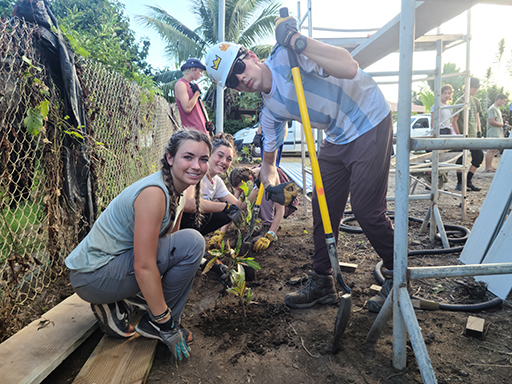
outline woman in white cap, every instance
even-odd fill
[[[188,128],[195,129],[208,135],[206,127],[206,117],[202,110],[204,107],[200,98],[201,93],[199,87],[195,82],[199,80],[206,68],[202,62],[195,58],[189,58],[181,67],[184,76],[176,82],[174,90],[183,129]]]

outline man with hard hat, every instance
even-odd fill
[[[209,76],[220,86],[247,92],[260,92],[263,104],[260,121],[265,139],[263,146],[260,178],[265,186],[266,197],[286,205],[290,199],[289,186],[277,185],[277,174],[275,164],[277,148],[283,144],[288,120],[301,121],[297,96],[292,76],[287,49],[292,49],[297,53],[311,126],[324,130],[326,138],[320,148],[318,159],[334,234],[337,239],[340,221],[350,192],[352,210],[364,232],[383,261],[385,269],[393,270],[393,251],[394,229],[386,213],[387,208],[386,199],[389,167],[392,145],[392,116],[389,106],[380,90],[371,77],[358,68],[358,64],[345,49],[321,43],[298,33],[296,21],[293,17],[276,19],[276,39],[278,44],[264,62],[259,61],[255,54],[237,43],[225,42],[215,44],[207,55],[206,65]],[[316,192],[313,191],[313,215],[315,251],[313,257],[314,271],[310,271],[308,280],[299,291],[286,295],[285,303],[292,308],[309,308],[317,304],[328,304],[338,299],[331,268]],[[392,286],[392,279],[386,281],[379,295],[375,296],[368,301],[368,308],[376,313],[380,310]]]
[[[200,98],[201,93],[199,87],[195,82],[200,79],[206,67],[197,58],[189,58],[181,67],[184,76],[176,82],[174,90],[177,104],[181,119],[182,127],[195,129],[204,133],[208,134],[206,127],[207,120],[203,110],[202,100]]]

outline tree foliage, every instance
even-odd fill
[[[50,4],[52,11],[56,16],[63,32],[70,41],[74,50],[81,55],[98,61],[129,78],[135,80],[142,85],[150,85],[151,66],[145,61],[149,47],[149,41],[143,40],[137,45],[134,32],[130,28],[129,20],[124,14],[125,5],[116,0],[52,0]]]
[[[0,0],[0,19],[9,19],[12,15],[13,10],[15,2],[7,0]]]
[[[148,15],[137,15],[136,19],[143,25],[157,32],[166,44],[165,55],[177,66],[190,57],[203,58],[210,46],[218,41],[218,1],[212,0],[189,0],[191,9],[198,22],[198,27],[194,29],[188,27],[161,7],[147,5]],[[278,14],[278,10],[281,5],[273,0],[226,0],[225,9],[225,40],[241,44],[266,56],[269,52],[269,45],[264,49],[258,45],[259,42],[273,35],[275,18]]]

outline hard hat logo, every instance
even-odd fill
[[[222,60],[219,56],[216,55],[216,57],[211,68],[215,69],[213,70],[218,70],[218,68]]]
[[[208,74],[213,81],[223,88],[226,86],[225,83],[233,65],[238,56],[239,52],[243,47],[241,45],[229,42],[221,42],[214,45],[206,56],[207,68]]]

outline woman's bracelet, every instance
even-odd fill
[[[170,312],[171,312],[169,308],[167,308],[166,311],[165,311],[161,314],[157,316],[154,316],[154,320],[157,321],[161,320],[168,316],[169,314],[170,316]]]

